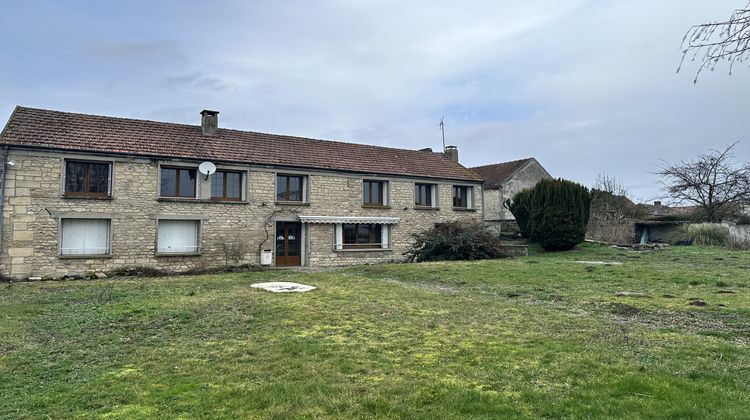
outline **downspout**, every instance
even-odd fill
[[[8,149],[8,145],[3,146],[2,159],[2,176],[0,188],[0,253],[1,255],[4,244],[2,243],[3,239],[4,223],[4,208],[7,173]]]
[[[499,192],[499,216],[501,223],[505,220],[504,211],[504,203],[503,188],[501,184],[498,188]]]
[[[486,230],[485,219],[485,211],[486,211],[484,203],[484,184],[483,182],[480,186],[481,192],[480,198],[482,208],[481,215],[481,222],[482,230],[484,231]]]

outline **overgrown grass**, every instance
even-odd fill
[[[729,229],[725,226],[717,224],[705,223],[700,223],[696,224],[688,224],[681,226],[671,240],[672,244],[681,241],[689,241],[694,244],[708,246],[724,246],[728,244],[729,238]]]
[[[317,273],[282,271],[205,276],[0,285],[0,418],[74,417],[334,417],[485,418],[524,417],[747,418],[750,400],[750,254],[718,248],[688,247],[643,254],[586,245],[581,250],[494,261],[380,265]],[[313,284],[320,289],[306,294],[273,294],[249,288],[251,283],[273,279]],[[582,264],[575,261],[600,261],[623,264]]]

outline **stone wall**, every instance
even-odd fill
[[[510,211],[502,207],[502,203],[501,199],[504,200],[501,196],[501,191],[498,189],[484,189],[485,220],[488,222],[500,221],[502,219],[512,219],[513,217]]]
[[[738,225],[731,223],[724,224],[729,228],[729,235],[730,241],[733,241],[737,243],[743,243],[750,244],[750,225]]]
[[[522,190],[534,187],[540,180],[550,178],[550,176],[547,172],[536,160],[532,159],[515,173],[509,180],[502,185],[502,189],[488,189],[484,191],[485,218],[487,222],[492,222],[500,220],[516,220],[511,212],[502,206],[503,202]]]
[[[227,264],[259,264],[259,249],[274,248],[274,220],[295,220],[298,215],[353,216],[385,216],[402,218],[391,230],[391,249],[380,251],[334,251],[333,225],[309,225],[305,233],[307,248],[304,261],[309,266],[334,266],[400,260],[414,233],[428,228],[438,221],[481,220],[481,203],[475,199],[476,211],[453,211],[452,204],[452,181],[430,181],[438,184],[439,210],[414,210],[414,178],[382,177],[389,185],[389,207],[384,209],[362,208],[362,175],[343,173],[310,171],[298,172],[308,176],[308,202],[303,205],[283,205],[275,203],[275,168],[219,165],[219,169],[246,170],[246,201],[230,203],[216,203],[201,198],[178,201],[158,198],[158,181],[159,165],[167,162],[137,158],[114,158],[113,191],[111,199],[78,199],[62,197],[62,178],[63,158],[92,158],[87,156],[11,150],[10,158],[16,165],[8,169],[5,188],[4,227],[0,257],[0,274],[15,278],[23,278],[31,276],[60,277],[67,274],[114,270],[126,267],[145,267],[175,272],[221,266]],[[60,258],[58,248],[60,218],[83,216],[111,218],[112,239],[111,256],[95,258]],[[198,218],[202,220],[201,254],[192,256],[156,256],[157,220],[161,218]],[[244,251],[239,261],[231,261],[225,250],[227,243],[239,243]],[[198,194],[210,195],[210,181],[200,176]],[[177,162],[195,168],[201,162]],[[481,193],[479,184],[475,184],[475,197]]]
[[[636,236],[636,223],[634,219],[630,218],[608,217],[592,214],[587,225],[586,239],[612,244],[623,245],[629,245],[637,242],[640,238]]]

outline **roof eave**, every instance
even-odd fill
[[[357,174],[364,175],[395,176],[400,177],[421,179],[451,181],[474,183],[482,183],[483,179],[442,177],[389,172],[358,171],[349,169],[321,167],[308,165],[304,166],[265,163],[261,162],[255,162],[228,160],[217,160],[217,162],[244,165],[303,170],[316,170]],[[39,146],[21,145],[2,141],[3,137],[0,135],[0,146],[7,146],[10,148],[15,148],[27,150],[63,152],[70,153],[87,153],[105,156],[112,155],[126,157],[137,157],[147,159],[175,159],[200,162],[211,158],[186,158],[168,155],[148,154],[137,154],[125,152],[107,151],[108,152],[84,149],[55,148],[51,147]]]

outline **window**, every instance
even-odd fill
[[[200,252],[200,244],[199,240],[200,234],[200,220],[162,220],[158,221],[157,253],[174,254],[195,253]]]
[[[67,256],[110,255],[110,231],[111,219],[103,219],[65,218],[67,219],[61,219],[60,250],[60,255]]]
[[[110,190],[110,172],[111,164],[108,162],[93,162],[71,161],[65,160],[65,195],[76,197],[108,197]]]
[[[343,224],[343,249],[353,249],[382,248],[382,225],[378,224]]]
[[[386,250],[390,249],[390,225],[377,223],[353,224],[335,224],[334,250],[338,251],[347,250]]]
[[[363,180],[363,205],[366,206],[381,207],[386,205],[387,201],[386,195],[387,191],[386,182],[382,181]]]
[[[224,201],[222,200],[238,201],[242,199],[242,172],[217,171],[212,175],[211,182],[211,198],[215,200]]]
[[[196,169],[161,167],[161,182],[160,195],[163,197],[181,197],[194,198],[196,195]]]
[[[304,185],[305,177],[296,175],[277,175],[277,187],[276,202],[302,202],[304,199]]]
[[[436,202],[435,195],[436,185],[432,184],[415,184],[415,205],[419,207],[434,207]]]
[[[465,186],[453,186],[453,207],[467,209],[471,208],[471,187]]]

